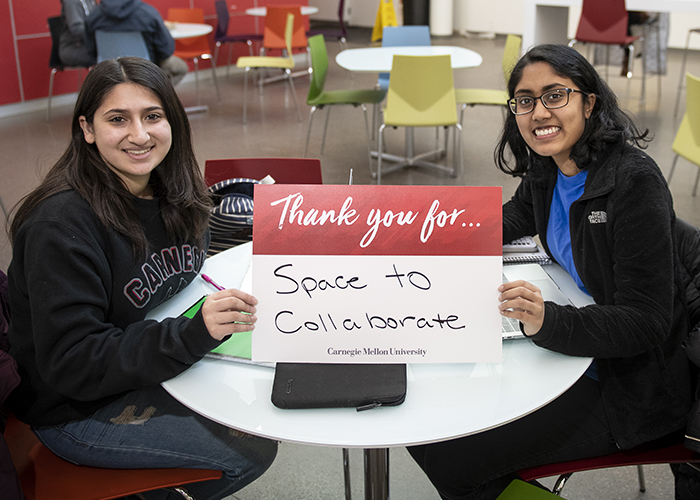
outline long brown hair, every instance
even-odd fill
[[[166,75],[154,64],[141,58],[125,57],[98,63],[88,74],[81,89],[74,109],[69,146],[38,187],[21,200],[9,229],[10,240],[14,241],[21,226],[40,202],[58,192],[73,189],[89,203],[104,225],[125,235],[130,239],[137,255],[147,253],[147,241],[130,193],[121,179],[105,164],[96,146],[85,141],[79,118],[84,115],[88,123],[93,122],[95,112],[115,86],[124,83],[133,83],[149,89],[160,99],[172,132],[172,146],[162,162],[153,170],[149,181],[155,197],[159,199],[162,214],[168,234],[180,242],[194,240],[201,246],[208,223],[210,203],[204,180],[193,152],[189,122],[184,109]]]

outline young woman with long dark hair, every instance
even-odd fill
[[[276,455],[277,443],[231,430],[195,413],[171,397],[160,384],[190,367],[230,334],[254,328],[256,298],[235,289],[211,293],[194,319],[170,318],[160,322],[145,319],[149,311],[190,284],[201,268],[209,242],[208,219],[210,203],[202,175],[194,157],[188,118],[168,78],[157,66],[140,58],[124,58],[98,63],[86,77],[74,110],[70,145],[41,184],[21,201],[10,227],[14,255],[8,271],[12,314],[9,335],[12,354],[18,363],[22,381],[7,403],[18,418],[31,425],[40,440],[56,454],[75,463],[106,468],[199,468],[223,470],[223,478],[187,486],[197,499],[221,499],[252,482],[268,468]],[[154,493],[146,498],[163,498],[163,492]]]
[[[494,159],[501,170],[523,178],[512,199],[503,206],[503,237],[505,243],[526,235],[538,235],[546,252],[574,278],[580,288],[591,295],[596,304],[579,308],[544,301],[538,287],[521,280],[500,286],[500,313],[519,320],[523,331],[537,346],[567,355],[595,358],[589,370],[567,392],[535,412],[495,429],[464,438],[408,449],[445,499],[495,499],[521,469],[537,465],[610,454],[683,431],[691,402],[690,375],[681,343],[688,333],[688,318],[674,244],[675,217],[671,195],[658,165],[641,149],[649,139],[619,107],[615,95],[588,62],[574,49],[560,45],[542,45],[534,47],[517,62],[508,83],[509,111]]]

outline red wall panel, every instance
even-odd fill
[[[29,1],[23,0],[12,0],[15,23],[16,33],[18,37],[48,32],[47,23],[47,18],[53,16],[60,15],[61,8],[59,0],[33,0]]]
[[[9,0],[0,0],[0,52],[2,55],[0,58],[0,86],[0,105],[18,102],[21,100],[19,81],[17,70],[10,15]]]
[[[0,0],[0,51],[3,55],[0,59],[0,105],[9,104],[48,96],[50,70],[48,66],[51,44],[46,18],[60,14],[60,0]],[[271,4],[297,4],[300,0],[228,0],[230,16],[229,33],[247,33],[262,32],[263,21],[244,14],[246,8]],[[205,20],[215,28],[217,23],[214,0],[149,0],[148,3],[157,8],[161,14],[166,19],[168,7],[200,8],[204,10]],[[54,96],[62,94],[76,92],[79,88],[79,76],[77,71],[57,72],[54,83]],[[234,44],[233,61],[239,56],[248,54],[247,46],[243,44]],[[219,59],[220,66],[226,64],[228,53],[228,47],[223,45]],[[215,46],[213,33],[209,35],[210,47],[213,53]],[[200,69],[209,67],[209,63],[203,60],[200,64]],[[24,96],[20,90],[20,71],[22,89]],[[82,79],[86,75],[83,70]]]

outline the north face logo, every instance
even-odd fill
[[[592,211],[588,217],[589,223],[594,224],[602,223],[606,223],[607,221],[607,213],[604,211]]]

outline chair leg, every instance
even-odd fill
[[[643,40],[644,45],[642,57],[642,84],[641,89],[640,104],[644,104],[646,101],[646,53],[648,49],[647,44],[647,40]],[[634,53],[634,46],[630,43],[629,50],[629,56],[631,61],[633,61]]]
[[[377,160],[378,158],[377,165],[377,185],[381,185],[381,173],[382,155],[382,151],[383,133],[386,125],[382,124],[379,128],[378,133],[378,151]]]
[[[200,104],[199,88],[198,69],[198,58],[193,58],[193,59],[195,70],[195,83],[196,99],[196,103],[198,107]]]
[[[686,39],[686,43],[682,62],[680,75],[673,117],[675,118],[678,112],[681,92],[684,87],[685,79],[685,70],[687,61],[687,57],[689,49],[689,45],[690,37],[693,31],[689,31]]]
[[[331,110],[331,106],[328,106],[327,110],[326,115],[323,134],[322,136],[322,140],[320,152],[320,156],[324,154],[325,142],[326,135],[329,121],[329,118]]]
[[[461,125],[458,122],[455,126],[455,136],[453,142],[453,172],[452,177],[456,178],[463,169],[463,133]]]
[[[660,102],[661,100],[662,70],[661,72],[661,39],[660,24],[658,21],[656,24],[656,35],[658,43],[657,52],[657,75],[658,79],[657,86],[657,101]]]
[[[57,71],[54,67],[52,70],[50,76],[49,90],[48,97],[47,117],[47,121],[50,121],[51,117],[51,105],[53,86],[54,80],[54,76]]]
[[[642,465],[637,465],[638,476],[639,484],[639,488],[640,492],[646,492],[645,477]]]
[[[371,143],[370,134],[369,121],[368,117],[367,108],[365,104],[361,104],[361,107],[364,113],[365,122],[366,136],[367,147],[370,172],[372,175],[372,158]]]
[[[3,203],[1,197],[0,200],[0,209],[2,209],[2,211],[6,219],[8,217],[8,213],[6,208]]]
[[[217,102],[221,102],[220,93],[217,77],[216,72],[216,59],[214,58],[210,60],[211,62],[212,68],[212,72],[217,98]]]
[[[167,488],[177,493],[184,499],[187,500],[195,500],[184,487],[180,486],[176,486],[178,487]]]
[[[552,493],[553,493],[558,496],[561,496],[561,492],[566,483],[566,482],[572,474],[573,473],[567,473],[569,474],[564,474],[558,477],[552,489]]]
[[[344,475],[345,497],[346,500],[351,500],[351,479],[349,463],[349,448],[342,448],[343,463]]]
[[[286,77],[291,89],[292,96],[294,103],[298,120],[301,122],[301,116],[299,110],[293,79],[290,68],[285,70]]]
[[[248,75],[250,71],[250,67],[246,67],[244,73],[244,94],[243,117],[243,122],[244,126],[246,124],[247,112],[247,102],[248,80]]]
[[[667,184],[670,184],[671,179],[673,175],[679,155],[676,155],[674,158],[670,172],[667,180]]]
[[[226,78],[230,77],[229,76],[230,69],[232,60],[233,44],[229,44],[228,51],[227,61]],[[251,55],[252,57],[252,52]]]
[[[308,147],[313,118],[315,112],[317,108],[316,106],[312,106],[310,111],[309,118],[309,122],[307,131],[307,135],[304,149],[303,158],[306,158],[307,156]]]

